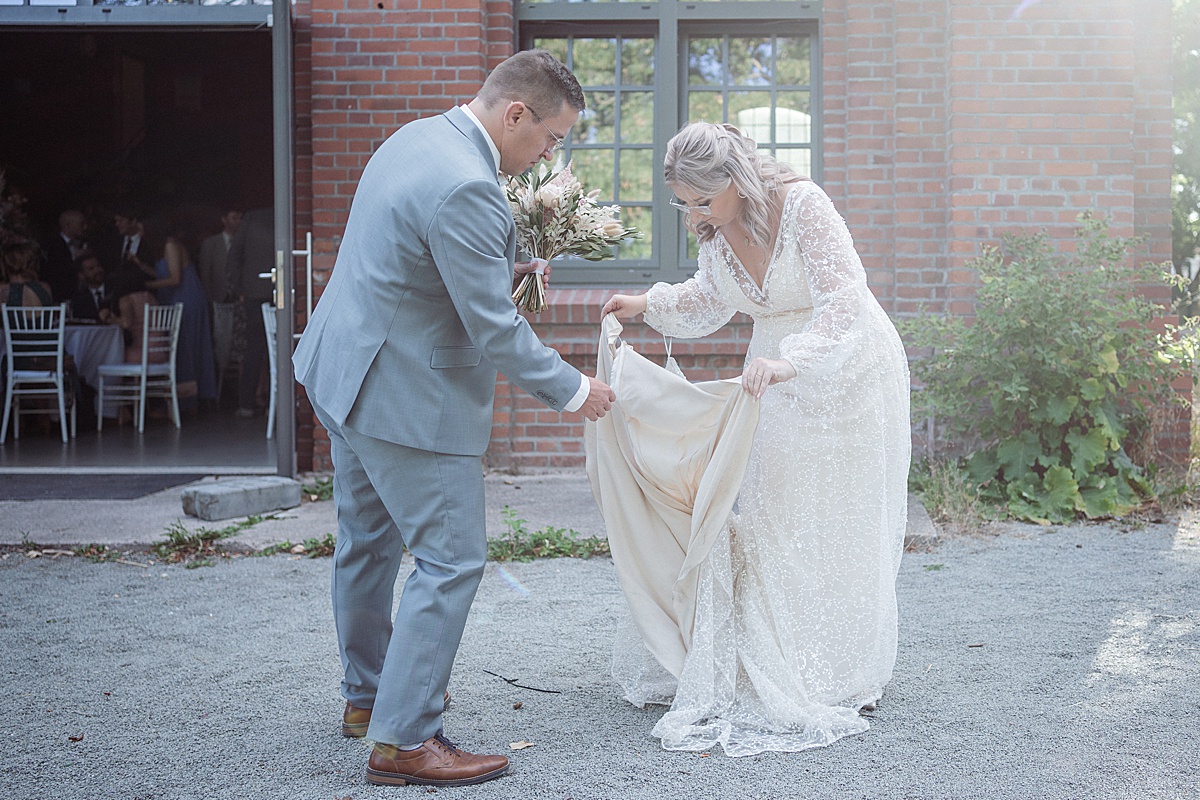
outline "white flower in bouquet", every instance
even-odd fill
[[[600,260],[612,257],[612,247],[629,238],[640,238],[642,233],[620,221],[620,209],[618,205],[602,206],[597,203],[598,190],[586,193],[568,164],[556,171],[544,163],[532,170],[510,179],[507,186],[507,195],[516,226],[517,246],[532,258],[547,261],[559,256],[572,255],[589,260]],[[545,307],[545,292],[541,275],[537,272],[524,275],[513,296],[514,302],[523,310],[538,313]]]

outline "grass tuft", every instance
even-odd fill
[[[608,540],[602,537],[584,537],[575,530],[549,526],[532,534],[526,527],[526,521],[512,508],[505,506],[501,512],[507,529],[503,535],[488,540],[488,559],[495,561],[514,561],[525,562],[540,558],[574,557],[579,558],[608,555],[610,551]]]

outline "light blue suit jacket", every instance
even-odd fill
[[[558,411],[580,390],[581,374],[539,340],[510,300],[516,242],[514,224],[483,132],[457,107],[446,114],[409,123],[386,140],[369,161],[358,185],[332,276],[315,309],[293,357],[296,376],[312,400],[338,423],[373,437],[419,449],[459,455],[482,455],[489,442],[497,371]]]

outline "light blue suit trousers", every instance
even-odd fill
[[[337,423],[323,409],[313,406],[331,441],[338,526],[332,581],[333,610],[344,674],[341,693],[354,707],[374,708],[367,737],[376,741],[400,745],[417,744],[442,731],[443,697],[469,610],[485,568],[486,549],[482,468],[480,458],[420,450],[374,438]],[[391,602],[404,546],[413,554],[417,566],[404,583],[394,627],[404,635],[392,635]]]

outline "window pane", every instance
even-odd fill
[[[620,152],[620,191],[619,200],[623,202],[638,201],[650,201],[652,197],[652,189],[654,178],[652,162],[653,151],[649,149],[630,150],[623,148]]]
[[[614,151],[610,149],[575,150],[572,155],[573,172],[583,185],[585,191],[599,190],[600,202],[610,202],[614,195],[613,177],[614,165]]]
[[[811,150],[807,149],[797,149],[793,148],[785,149],[781,148],[776,153],[776,158],[780,161],[790,164],[799,174],[807,177],[811,175]]]
[[[615,84],[616,68],[616,38],[591,39],[574,38],[572,52],[573,59],[572,70],[581,85],[586,86],[611,86]]]
[[[567,50],[567,41],[564,39],[534,39],[533,46],[536,49],[543,49],[548,51],[564,64],[568,63]]]
[[[652,254],[652,209],[644,206],[627,206],[622,208],[621,215],[622,221],[628,226],[634,227],[642,233],[644,238],[629,241],[617,247],[617,258],[626,259],[650,259]]]
[[[599,143],[610,144],[615,142],[615,93],[610,91],[585,91],[587,108],[581,113],[574,129],[573,143],[582,144],[592,144]]]
[[[689,93],[687,121],[704,121],[718,123],[724,121],[723,115],[722,96],[720,92],[708,92],[694,91]]]
[[[769,85],[771,81],[771,65],[772,51],[770,37],[756,37],[754,38],[730,38],[729,43],[729,74],[731,83],[737,85]]]
[[[760,147],[806,176],[813,172],[812,153],[820,132],[813,130],[811,115],[820,99],[813,86],[813,37],[804,33],[812,23],[777,19],[757,21],[744,18],[733,3],[752,0],[723,0],[726,12],[709,5],[710,20],[678,19],[680,51],[666,54],[684,71],[684,98],[675,97],[677,84],[665,85],[652,25],[664,23],[667,8],[639,22],[627,18],[616,7],[607,17],[600,7],[586,21],[565,13],[560,19],[522,20],[536,37],[539,26],[555,26],[556,36],[522,40],[550,51],[570,65],[584,89],[588,107],[571,133],[567,153],[578,177],[588,190],[597,190],[600,203],[620,205],[622,219],[642,232],[645,237],[614,248],[618,263],[570,261],[574,282],[589,281],[588,273],[630,266],[630,261],[648,265],[671,252],[671,262],[660,265],[669,271],[695,263],[698,251],[696,238],[687,232],[677,212],[664,217],[664,230],[651,233],[658,207],[668,197],[654,153],[677,129],[675,120],[665,130],[655,126],[664,109],[681,109],[682,121],[732,122],[760,143]],[[569,9],[572,3],[613,3],[625,0],[531,0],[540,4],[538,15],[544,17],[549,5]]]
[[[627,85],[652,86],[654,81],[654,68],[655,39],[650,38],[643,39],[623,39],[621,51],[621,83]]]
[[[654,118],[656,38],[648,36],[626,38],[622,36],[578,38],[568,35],[563,37],[535,39],[533,44],[566,58],[584,91],[587,108],[581,113],[568,142],[568,154],[575,174],[587,191],[598,191],[597,202],[623,205],[623,216],[646,234],[646,238],[615,249],[618,260],[650,260],[652,244],[649,236],[654,198],[653,153],[655,130]],[[587,262],[571,261],[572,268],[584,269]]]
[[[689,40],[688,53],[688,61],[689,85],[720,85],[724,83],[725,73],[722,56],[722,40],[718,38],[698,38]]]
[[[807,37],[803,38],[787,38],[781,37],[777,40],[775,75],[777,84],[786,85],[809,85],[811,81],[811,58],[810,41]]]
[[[621,96],[620,140],[624,143],[644,143],[649,144],[653,143],[654,121],[653,92],[624,92]]]
[[[731,92],[729,98],[729,121],[736,125],[745,135],[759,143],[772,143],[771,117],[772,112],[770,92],[743,92]]]
[[[776,98],[776,114],[774,140],[777,144],[807,144],[811,142],[810,94],[806,92],[778,92]]]

